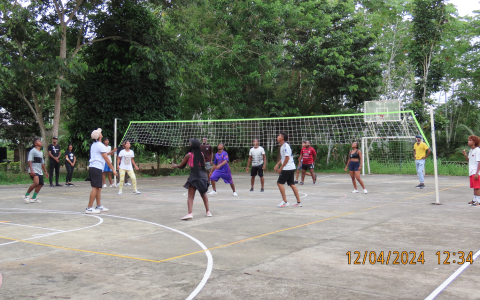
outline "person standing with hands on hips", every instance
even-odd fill
[[[430,155],[431,151],[429,147],[425,144],[427,143],[422,142],[422,136],[418,135],[416,137],[416,142],[414,145],[414,150],[413,152],[417,174],[419,178],[420,184],[415,187],[422,189],[426,188],[425,187],[424,180],[424,173],[423,173],[425,166],[425,162],[426,158]],[[426,153],[427,149],[429,151]]]
[[[463,149],[463,154],[467,161],[469,166],[470,188],[474,188],[474,196],[472,201],[468,203],[474,206],[480,206],[480,178],[479,180],[480,165],[479,160],[480,162],[480,137],[472,135],[468,137],[468,146],[471,148],[468,154]]]
[[[54,187],[53,182],[53,172],[55,169],[55,178],[56,184],[55,186],[59,187],[63,186],[59,184],[59,178],[60,164],[59,159],[61,150],[59,145],[58,144],[58,139],[55,135],[52,140],[52,145],[51,143],[48,147],[49,163],[49,177],[50,187]]]

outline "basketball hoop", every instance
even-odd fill
[[[377,115],[377,124],[382,125],[385,120],[384,117],[386,116],[382,114],[379,115]]]

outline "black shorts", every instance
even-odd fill
[[[264,176],[263,173],[263,164],[258,166],[253,166],[251,170],[251,176],[255,176],[259,175],[257,176],[262,177]]]
[[[90,168],[89,169],[89,174],[91,185],[91,187],[100,188],[102,188],[103,183],[103,179],[102,176],[103,170],[92,167]]]
[[[35,173],[35,176],[32,176],[30,175],[31,179],[32,177],[32,181],[36,175],[37,176],[39,177],[39,185],[42,186],[44,185],[43,175],[39,175],[38,173]]]
[[[277,183],[283,184],[287,183],[289,186],[294,185],[295,185],[295,170],[282,170],[277,181]]]
[[[314,169],[314,164],[302,164],[302,170],[305,170]]]
[[[349,171],[359,171],[360,162],[350,161],[349,165],[348,168],[349,166]]]

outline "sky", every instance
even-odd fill
[[[479,10],[480,12],[480,4],[478,0],[447,0],[448,3],[452,3],[456,6],[460,16],[464,16],[467,15],[473,16],[474,15],[473,11],[475,10]]]

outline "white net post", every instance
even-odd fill
[[[436,148],[435,129],[434,119],[433,110],[433,106],[430,106],[430,119],[431,123],[432,147],[434,166],[435,187],[436,196],[436,200],[435,204],[440,204],[439,194],[438,179],[437,158]]]

